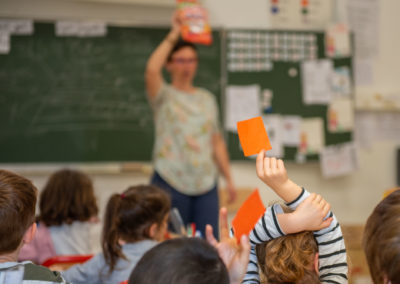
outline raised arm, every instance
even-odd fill
[[[150,99],[155,98],[161,86],[163,80],[162,75],[162,70],[165,63],[170,52],[179,38],[180,33],[181,21],[176,11],[172,19],[172,26],[170,31],[164,39],[153,52],[147,62],[145,73],[146,90],[148,95]]]
[[[259,178],[287,203],[293,202],[302,192],[302,188],[289,179],[283,161],[279,159],[273,158],[265,157],[265,151],[263,150],[257,155],[256,166],[256,171]]]

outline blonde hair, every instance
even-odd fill
[[[305,231],[299,233],[286,235],[269,241],[256,246],[256,253],[258,262],[261,272],[261,279],[264,279],[264,283],[274,284],[293,283],[302,284],[300,283],[309,284],[320,283],[319,277],[314,268],[314,259],[315,255],[318,251],[317,243],[314,237],[313,232],[309,231]],[[291,211],[288,207],[281,205],[285,212],[289,212]]]

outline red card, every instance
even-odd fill
[[[236,215],[232,221],[232,224],[235,236],[239,242],[241,235],[249,235],[249,234],[265,211],[266,210],[260,197],[258,189],[255,189],[252,193],[242,205],[239,209]]]
[[[272,149],[263,121],[261,117],[256,117],[254,118],[237,122],[237,128],[240,142],[245,156],[249,156],[257,154],[263,149],[267,151]]]

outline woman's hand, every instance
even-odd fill
[[[219,225],[221,241],[219,242],[214,238],[213,234],[213,230],[212,226],[208,225],[206,227],[206,238],[209,243],[216,248],[221,258],[226,266],[228,270],[231,284],[240,284],[247,270],[248,260],[249,262],[250,244],[248,239],[245,235],[241,237],[239,246],[235,237],[229,237],[229,232],[227,216],[227,212],[226,208],[221,208],[220,212],[220,216]]]
[[[176,10],[173,15],[171,21],[171,32],[173,32],[179,36],[181,29],[181,28],[183,24],[183,20],[181,14],[179,10]]]

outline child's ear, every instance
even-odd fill
[[[30,243],[33,239],[35,235],[37,227],[36,222],[34,222],[27,230],[24,235],[23,239],[23,243],[26,244]]]
[[[151,239],[155,239],[157,237],[158,231],[158,224],[156,223],[154,223],[150,226],[149,231],[149,236]]]
[[[314,257],[314,269],[318,276],[319,274],[319,253],[317,252]]]

